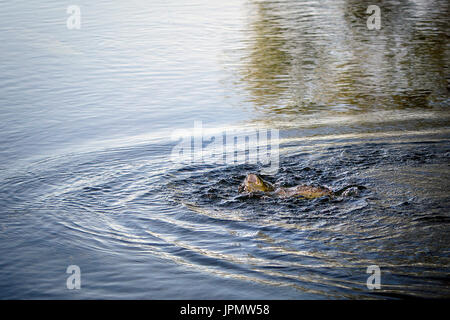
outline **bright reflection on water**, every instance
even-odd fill
[[[337,1],[208,1],[204,0],[151,1],[78,1],[83,22],[79,31],[66,29],[66,5],[47,0],[34,4],[26,0],[0,4],[0,115],[0,298],[216,298],[265,299],[449,297],[449,160],[450,152],[448,1],[384,1],[381,7],[381,30],[366,29],[368,1],[345,0]],[[353,185],[366,188],[358,194],[330,199],[301,200],[241,196],[236,189],[247,173],[261,171],[259,165],[172,164],[169,159],[176,142],[169,137],[176,128],[191,128],[199,119],[212,132],[231,127],[280,129],[280,171],[264,178],[277,185],[318,184],[336,190]],[[66,267],[78,264],[82,274],[82,290],[71,291],[66,288]],[[371,291],[366,286],[368,265],[380,266],[382,289]]]

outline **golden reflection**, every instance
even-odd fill
[[[251,94],[251,100],[258,106],[263,106],[277,104],[279,97],[286,88],[284,83],[288,81],[287,76],[291,59],[285,48],[286,42],[283,37],[283,31],[278,21],[280,18],[271,12],[270,8],[263,2],[255,2],[253,6],[250,29],[252,35],[247,49],[248,53],[244,60],[244,64],[242,81]]]
[[[257,114],[258,120],[274,125],[288,124],[302,125],[300,118],[312,114],[319,118],[327,117],[354,116],[371,112],[368,118],[383,110],[417,109],[438,111],[442,114],[441,121],[448,124],[450,115],[444,107],[448,101],[448,70],[449,52],[447,48],[446,33],[447,9],[442,1],[433,1],[424,9],[410,3],[402,5],[402,9],[392,4],[384,4],[381,30],[368,30],[366,26],[366,2],[357,0],[311,2],[263,0],[251,3],[253,9],[249,15],[250,24],[247,51],[242,68],[241,84],[247,89],[253,103],[262,114]],[[412,119],[419,126],[435,126],[436,122],[427,124]],[[440,10],[432,10],[434,6]],[[403,125],[398,121],[397,126]]]

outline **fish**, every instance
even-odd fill
[[[356,190],[364,189],[364,187],[358,186],[348,186],[336,192],[326,187],[321,186],[299,185],[292,187],[276,187],[256,174],[249,173],[237,190],[241,193],[265,193],[282,198],[301,197],[307,199],[313,199],[323,197],[331,197],[343,195],[352,195],[357,192]],[[352,189],[354,193],[346,192]]]

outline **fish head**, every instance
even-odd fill
[[[251,192],[269,192],[274,190],[273,186],[268,182],[264,181],[261,177],[255,174],[251,173],[246,176],[243,183],[240,188],[240,191]]]

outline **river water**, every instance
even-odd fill
[[[450,201],[449,24],[449,1],[383,1],[380,5],[381,29],[369,30],[366,23],[368,2],[353,0],[326,1],[258,0],[205,1],[199,0],[142,1],[80,1],[69,3],[45,0],[35,4],[25,0],[0,3],[0,214],[0,299],[340,299],[425,297],[450,297]],[[248,172],[264,172],[262,163],[214,163],[176,161],[172,154],[178,143],[171,135],[179,129],[192,130],[198,123],[216,135],[231,129],[244,136],[247,129],[279,132],[279,168],[264,178],[277,185],[317,184],[336,190],[355,185],[361,189],[350,196],[309,200],[299,198],[285,199],[238,194],[238,186]],[[80,266],[81,290],[69,290],[66,285],[68,265]],[[67,28],[68,5],[80,6],[81,29]],[[379,266],[381,289],[367,288],[368,266]]]

